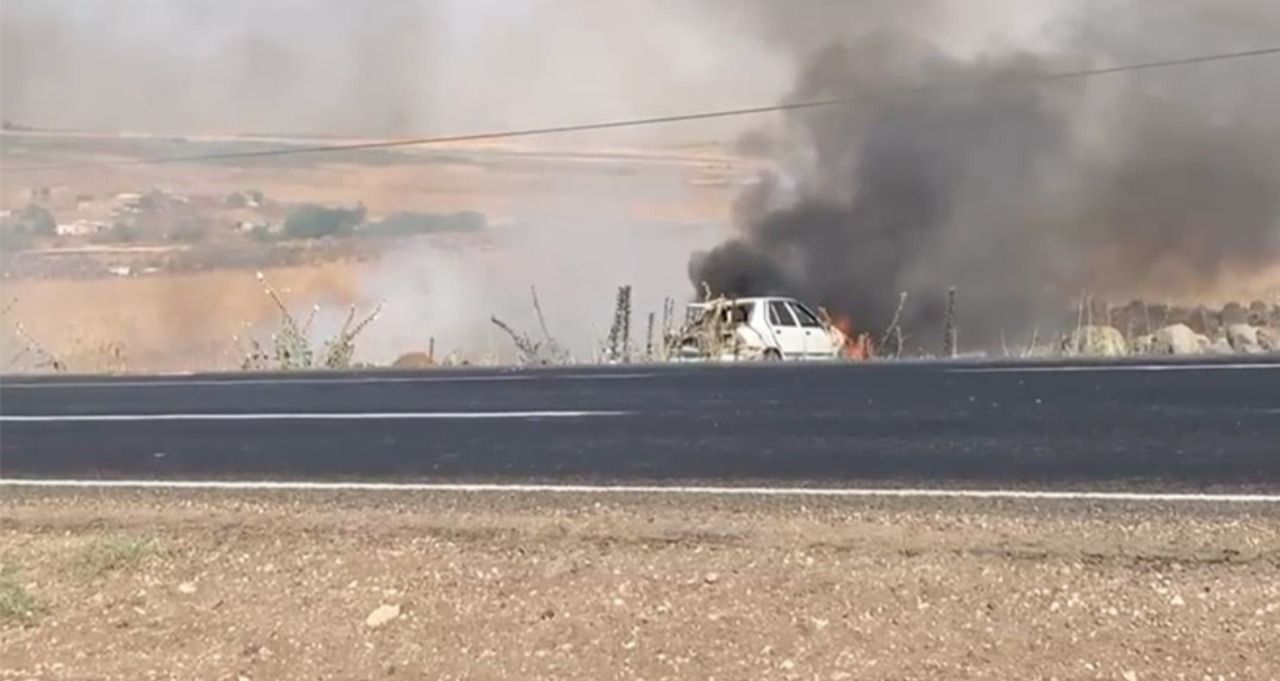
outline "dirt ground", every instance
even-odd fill
[[[2,503],[0,679],[819,679],[1280,679],[1280,509],[1272,506],[1110,505],[1059,502],[829,501],[694,497],[184,493],[21,493],[9,488]]]

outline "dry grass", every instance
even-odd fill
[[[149,558],[159,553],[159,546],[154,540],[130,534],[107,534],[91,538],[76,554],[72,563],[72,570],[78,576],[85,579],[98,579],[115,572],[131,570],[139,567]]]
[[[7,316],[22,323],[55,357],[75,359],[78,364],[70,370],[102,370],[93,365],[126,365],[130,370],[145,371],[188,370],[194,368],[238,369],[240,359],[234,338],[245,331],[245,324],[266,325],[277,318],[278,310],[251,272],[240,270],[217,271],[160,276],[89,280],[31,280],[6,282],[5,293],[20,300]],[[270,270],[272,283],[300,305],[322,302],[345,307],[357,301],[360,264],[333,263],[321,265]]]
[[[0,623],[15,623],[21,625],[33,624],[45,610],[43,604],[30,593],[22,582],[20,574],[14,565],[10,565],[7,561],[0,565]]]

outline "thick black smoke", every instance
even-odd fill
[[[1277,63],[1225,63],[1167,72],[1129,74],[1089,80],[1035,80],[1031,74],[1185,54],[1187,50],[1215,51],[1203,37],[1201,14],[1187,11],[1178,45],[1157,45],[1140,31],[1121,39],[1090,22],[1053,54],[999,53],[963,59],[946,55],[921,38],[897,32],[876,33],[836,42],[805,63],[791,100],[855,96],[854,106],[790,113],[783,134],[766,146],[780,156],[778,173],[741,196],[736,217],[739,237],[691,260],[689,274],[696,287],[734,295],[784,293],[800,296],[875,332],[888,324],[901,290],[912,294],[905,325],[921,335],[940,328],[946,288],[956,285],[964,302],[963,337],[971,348],[1057,321],[1073,296],[1086,292],[1125,301],[1139,295],[1182,296],[1209,289],[1225,278],[1259,271],[1280,262],[1280,79],[1273,78]],[[1218,40],[1217,52],[1247,47]],[[1257,20],[1278,18],[1261,10]]]

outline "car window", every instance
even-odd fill
[[[769,306],[769,320],[772,326],[778,326],[793,327],[797,325],[791,312],[783,302],[779,301],[770,301]]]
[[[743,303],[734,307],[733,314],[733,322],[739,324],[744,324],[749,322],[751,317],[754,306],[754,303]]]
[[[806,307],[798,303],[791,303],[790,306],[796,314],[801,326],[808,327],[821,327],[822,324],[817,317]]]

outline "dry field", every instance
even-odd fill
[[[213,271],[127,278],[6,281],[3,291],[6,298],[17,301],[10,312],[44,348],[66,363],[68,371],[92,373],[112,370],[106,348],[119,346],[124,367],[133,371],[183,371],[195,368],[228,369],[238,366],[241,355],[235,336],[245,333],[245,327],[278,319],[278,312],[251,270],[220,270]],[[359,263],[328,263],[269,270],[272,284],[300,302],[295,314],[305,314],[306,305],[319,300],[337,306],[355,302]],[[16,344],[21,340],[10,337],[7,341]],[[7,348],[6,359],[14,354]]]
[[[641,150],[604,145],[589,138],[565,138],[548,142],[554,146],[470,143],[372,152],[288,156],[227,161],[129,165],[138,159],[271,150],[296,145],[344,143],[355,140],[249,140],[230,138],[179,141],[164,138],[5,133],[0,139],[1,162],[12,167],[53,166],[50,170],[9,173],[0,185],[0,205],[14,209],[26,204],[31,188],[46,187],[65,197],[86,194],[101,196],[159,188],[183,194],[219,196],[255,188],[284,203],[354,204],[361,201],[374,214],[402,211],[447,212],[478,210],[497,220],[535,208],[551,217],[590,217],[602,204],[631,219],[680,222],[722,218],[740,180],[751,175],[753,165],[712,143],[698,147]],[[110,166],[101,163],[121,161],[126,165]]]
[[[323,156],[302,155],[238,161],[108,166],[96,162],[256,150],[317,141],[289,140],[197,139],[6,133],[0,137],[2,167],[57,165],[50,171],[7,173],[0,187],[0,208],[19,209],[29,201],[32,188],[50,188],[52,206],[59,217],[74,215],[76,195],[103,197],[158,188],[191,196],[222,196],[255,188],[283,204],[314,202],[337,207],[364,203],[372,217],[405,211],[435,212],[478,211],[513,233],[527,224],[601,226],[723,223],[740,182],[752,174],[752,164],[714,145],[640,151],[580,138],[556,140],[557,148],[476,144]],[[369,278],[377,254],[341,259],[318,247],[314,256],[299,262],[203,267],[203,271],[172,271],[169,265],[139,276],[142,266],[164,256],[130,257],[123,254],[41,256],[23,253],[19,274],[0,282],[1,304],[16,300],[0,328],[0,349],[6,362],[26,345],[11,333],[16,322],[74,372],[234,369],[242,356],[233,339],[249,325],[264,330],[279,317],[252,274],[261,267],[303,315],[314,302],[339,311],[353,303],[369,306],[377,302],[361,295],[361,280]],[[516,244],[487,265],[513,276],[491,286],[527,305],[529,270],[567,268],[538,265],[560,248],[557,237],[511,238]],[[614,242],[603,232],[586,245],[578,238],[579,258],[603,269],[641,257],[629,243],[639,238],[634,229]],[[451,269],[467,271],[477,256],[493,246],[485,234],[430,236],[433,251],[448,264],[451,253],[465,253]],[[41,264],[98,257],[97,270],[133,261],[133,277],[89,278],[41,273],[56,266]],[[440,281],[437,305],[451,310],[477,304],[472,325],[485,330],[490,313],[501,313]],[[410,247],[395,242],[358,246],[398,256],[398,271],[372,276],[375,281],[413,277],[436,264],[405,262]],[[419,325],[425,301],[396,300],[407,308],[388,314],[386,324]],[[402,351],[424,350],[436,328],[394,332]],[[664,265],[678,273],[667,285],[682,288],[686,251]],[[548,292],[548,304],[573,308],[579,302]],[[612,287],[630,281],[601,285],[600,301],[612,296]],[[199,252],[181,256],[198,262]]]
[[[323,494],[22,493],[6,490],[0,524],[3,679],[818,679],[972,679],[1259,680],[1280,678],[1280,510],[1273,506],[1240,507],[914,501],[800,501],[775,499]]]

